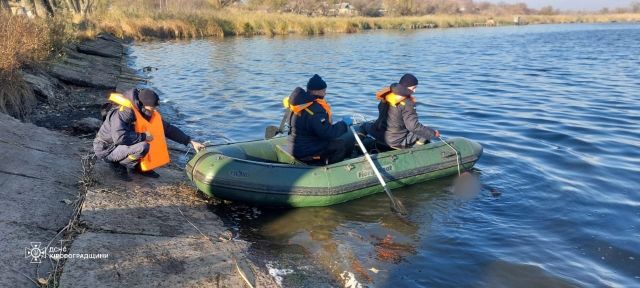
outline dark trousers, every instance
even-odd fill
[[[111,162],[117,163],[128,168],[132,169],[139,163],[140,159],[146,155],[149,150],[149,143],[145,142],[140,142],[130,146],[123,145],[119,145],[109,154],[104,159]]]
[[[300,160],[310,165],[326,165],[336,163],[342,161],[346,158],[351,155],[354,149],[355,145],[355,139],[352,134],[350,130],[339,137],[330,141],[328,146],[323,150],[319,153],[319,157],[313,157],[313,159],[302,159]]]
[[[409,132],[406,137],[398,147],[393,147],[391,148],[402,149],[409,148],[415,145],[416,144],[421,145],[429,143],[427,139],[420,137],[412,132]]]
[[[412,132],[408,132],[404,138],[393,142],[400,142],[392,146],[386,140],[385,135],[386,131],[380,131],[376,129],[375,122],[367,122],[360,126],[359,134],[360,133],[364,135],[369,135],[376,139],[376,141],[380,143],[384,143],[391,148],[396,149],[402,149],[409,148],[413,146],[418,143],[425,144],[430,142],[427,139],[420,137]],[[401,136],[395,136],[393,138],[398,138]]]

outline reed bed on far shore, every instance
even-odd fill
[[[468,14],[454,15],[435,15],[400,17],[311,17],[295,14],[258,12],[243,10],[228,9],[224,10],[194,11],[174,11],[156,12],[112,10],[94,17],[90,22],[88,35],[106,31],[123,38],[138,40],[165,39],[183,39],[213,37],[264,35],[268,36],[294,34],[319,35],[329,33],[354,33],[365,30],[380,29],[408,29],[470,27],[480,25],[513,25],[513,16],[500,16],[492,17],[485,15]],[[640,21],[640,14],[587,14],[565,15],[526,15],[521,17],[522,22],[530,24],[573,23],[632,22]]]

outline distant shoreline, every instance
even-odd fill
[[[124,39],[141,41],[171,39],[191,39],[217,37],[266,35],[270,36],[296,34],[307,35],[318,35],[334,33],[355,33],[368,30],[399,30],[441,28],[452,28],[482,26],[499,26],[516,25],[514,17],[519,16],[520,25],[537,24],[635,22],[640,22],[640,13],[607,14],[535,15],[519,15],[495,16],[470,14],[393,17],[311,17],[293,14],[285,14],[231,10],[192,13],[142,14],[133,16],[114,11],[96,17],[84,32],[89,37],[101,32],[107,32]]]

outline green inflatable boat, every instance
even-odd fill
[[[287,137],[278,137],[271,139],[218,145],[205,148],[195,155],[186,165],[186,172],[189,178],[204,194],[228,200],[245,202],[259,205],[296,207],[325,206],[336,204],[384,191],[366,159],[362,156],[326,166],[309,166],[298,161],[287,153]],[[461,170],[471,168],[481,156],[483,149],[479,144],[463,138],[453,138],[446,140],[451,147],[440,141],[403,150],[394,150],[371,155],[388,185],[392,189],[458,173],[458,161]],[[364,146],[370,146],[374,140],[368,137]],[[457,157],[456,149],[461,157]]]

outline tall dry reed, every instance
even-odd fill
[[[23,79],[21,69],[28,65],[39,65],[62,49],[74,36],[66,22],[60,19],[30,19],[24,16],[11,15],[7,13],[0,13],[0,111],[19,118],[24,118],[37,102],[32,90]]]
[[[377,29],[404,29],[469,27],[486,23],[491,18],[498,25],[513,25],[513,16],[504,15],[493,17],[486,15],[471,14],[451,15],[433,15],[402,17],[308,17],[303,15],[283,13],[271,13],[234,9],[215,10],[211,9],[167,9],[159,11],[141,7],[130,10],[123,10],[113,7],[108,11],[93,18],[93,27],[98,31],[107,31],[124,38],[143,40],[153,39],[219,37],[242,35],[284,35],[293,33],[315,35],[329,33],[352,33],[364,30]],[[544,23],[613,22],[640,21],[640,14],[603,14],[585,15],[577,14],[575,15],[522,15],[522,21],[533,24]]]
[[[48,37],[47,29],[25,17],[19,16],[13,16],[3,12],[0,16],[0,56],[0,112],[6,113],[15,117],[22,118],[29,112],[36,100],[32,91],[24,81],[21,76],[20,69],[23,65],[43,60],[47,57],[50,49],[47,39]]]

